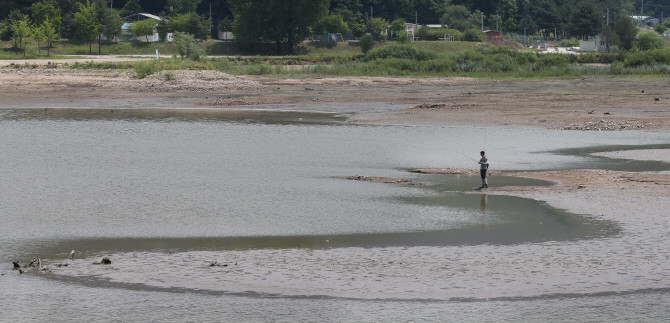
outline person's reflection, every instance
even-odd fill
[[[480,202],[480,210],[482,214],[482,232],[486,234],[489,230],[489,228],[487,216],[487,205],[488,203],[487,198],[487,194],[482,194]]]

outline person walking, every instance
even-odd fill
[[[488,159],[487,159],[485,155],[485,151],[480,151],[481,158],[478,163],[479,165],[480,163],[480,170],[482,182],[482,186],[478,189],[488,188],[487,176],[487,172],[489,165]]]

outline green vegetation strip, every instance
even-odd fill
[[[663,49],[641,52],[610,54],[583,55],[547,54],[525,51],[520,51],[503,47],[479,47],[458,52],[442,53],[423,49],[412,45],[393,44],[376,48],[363,55],[270,57],[266,56],[222,58],[203,58],[197,61],[174,58],[130,63],[90,63],[73,65],[73,67],[93,69],[135,69],[139,78],[165,70],[216,70],[235,75],[259,75],[279,77],[326,76],[387,76],[410,77],[437,77],[460,76],[487,78],[533,78],[564,77],[569,78],[596,75],[670,75],[670,50]]]

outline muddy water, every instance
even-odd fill
[[[424,167],[473,167],[473,162],[462,154],[474,156],[486,146],[494,170],[525,170],[596,166],[591,157],[547,151],[607,144],[667,143],[665,133],[643,132],[583,133],[534,130],[349,125],[344,114],[253,112],[134,110],[48,110],[5,110],[0,113],[2,203],[0,209],[2,217],[0,263],[37,256],[52,260],[63,259],[72,248],[87,261],[103,255],[149,252],[147,259],[166,259],[161,255],[229,251],[294,248],[337,249],[347,253],[356,248],[419,247],[540,244],[616,237],[622,233],[618,224],[556,210],[536,201],[511,197],[463,194],[479,183],[473,177],[410,175],[405,169]],[[374,317],[382,320],[402,312],[429,319],[457,310],[441,303],[403,302],[393,305],[383,302],[344,299],[270,298],[267,288],[250,289],[241,296],[225,296],[226,286],[207,287],[208,281],[196,282],[197,290],[165,281],[158,284],[147,283],[142,272],[125,284],[110,276],[99,280],[87,275],[19,276],[7,265],[0,280],[11,292],[0,297],[3,310],[11,309],[13,319],[40,306],[71,312],[87,298],[91,308],[109,315],[110,320],[143,319],[148,309],[161,310],[155,317],[203,320],[236,317],[257,320],[341,320],[343,307],[354,321],[369,315],[368,307],[390,310]],[[338,180],[331,177],[352,175],[387,176],[426,182],[427,186],[409,187]],[[609,298],[634,303],[649,296],[639,294],[586,297],[595,304]],[[502,178],[491,178],[491,184],[539,185],[537,181]],[[477,302],[466,305],[474,310],[487,308],[500,315],[506,312],[495,303]],[[165,275],[181,282],[192,273],[190,268],[171,269]],[[510,302],[528,310],[542,306],[542,298]],[[45,309],[39,313],[56,321],[65,317]],[[52,295],[45,303],[32,300],[37,295]],[[235,308],[220,309],[220,302],[235,304]],[[185,304],[201,309],[195,317]],[[74,320],[84,320],[86,316],[74,315]],[[560,299],[568,307],[571,299]]]

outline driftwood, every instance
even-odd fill
[[[74,259],[75,251],[73,250],[72,250],[69,255],[67,259],[75,260]]]

